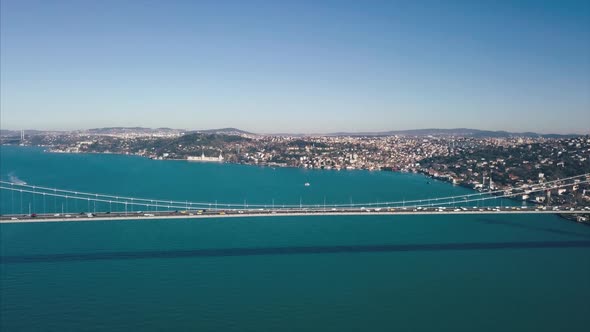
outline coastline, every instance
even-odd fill
[[[421,172],[417,171],[402,171],[393,169],[390,167],[381,167],[377,169],[359,168],[309,168],[276,163],[254,163],[234,162],[225,160],[221,161],[204,161],[173,158],[155,158],[139,154],[112,152],[79,152],[57,151],[52,151],[47,149],[43,149],[43,152],[47,153],[64,154],[98,155],[108,155],[129,156],[143,158],[156,161],[184,161],[194,163],[217,164],[223,164],[240,165],[260,167],[302,169],[309,170],[332,171],[361,171],[378,172],[376,171],[399,173],[412,173],[417,174]],[[49,146],[41,146],[27,145],[19,147],[46,148]],[[5,146],[17,146],[19,145],[1,144]]]
[[[6,146],[20,148],[30,148],[39,150],[43,153],[60,154],[104,155],[112,155],[132,157],[152,160],[173,161],[183,161],[188,163],[207,164],[219,164],[236,165],[274,168],[278,167],[282,168],[299,169],[307,171],[359,171],[372,172],[379,171],[395,173],[399,173],[414,174],[422,176],[426,179],[430,179],[438,181],[467,189],[471,192],[476,193],[482,193],[482,191],[477,190],[467,183],[455,183],[451,178],[442,176],[440,177],[429,174],[426,170],[422,169],[410,171],[403,171],[392,169],[369,169],[357,168],[353,169],[317,168],[300,167],[283,164],[254,163],[234,162],[228,160],[205,162],[174,158],[158,159],[139,154],[110,152],[80,152],[58,151],[52,151],[49,146],[2,144],[2,146]],[[586,221],[579,221],[578,216],[567,214],[555,213],[565,220],[585,224],[590,226],[590,222]],[[529,203],[539,205],[539,202],[529,201],[523,201],[515,197],[503,197],[509,199],[514,202],[518,202]],[[590,215],[585,214],[580,215],[589,219]]]

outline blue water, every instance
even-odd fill
[[[29,224],[0,224],[0,331],[125,331],[133,329],[144,331],[181,330],[216,331],[357,331],[361,330],[396,331],[586,331],[590,323],[590,228],[555,216],[495,216],[395,216],[242,218],[232,219],[65,222]],[[36,185],[165,199],[271,204],[324,203],[368,202],[424,198],[469,193],[469,190],[440,182],[429,183],[420,175],[379,172],[338,172],[149,160],[132,156],[49,154],[39,148],[0,147],[0,177],[5,180],[11,177]],[[18,194],[15,199],[10,192],[0,191],[0,212],[21,211]],[[23,210],[34,203],[36,211],[60,209],[60,202],[33,200],[25,195]],[[89,210],[83,202],[71,210]]]

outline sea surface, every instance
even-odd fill
[[[590,324],[590,228],[552,215],[379,216],[372,215],[166,220],[104,221],[0,224],[0,331],[470,331],[587,331]],[[0,178],[4,180],[81,191],[158,199],[255,204],[305,204],[377,202],[419,199],[470,193],[467,189],[428,179],[420,175],[361,171],[326,171],[178,161],[157,161],[134,156],[46,153],[40,148],[1,146],[0,151]],[[63,201],[43,199],[0,190],[0,213],[28,213],[29,203],[33,212],[61,212]],[[104,210],[108,208],[80,202],[67,206],[70,211]],[[521,204],[510,200],[493,204]]]

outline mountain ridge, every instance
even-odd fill
[[[166,132],[171,133],[179,133],[189,134],[194,133],[215,134],[238,135],[294,136],[377,136],[415,136],[419,137],[434,136],[442,136],[446,137],[451,136],[493,138],[521,137],[544,138],[563,138],[583,136],[588,134],[541,134],[533,132],[517,132],[484,130],[468,128],[453,128],[449,129],[441,128],[412,129],[406,130],[377,131],[355,132],[350,132],[346,131],[327,133],[278,133],[260,134],[247,131],[232,127],[213,129],[177,129],[166,127],[153,128],[136,126],[132,127],[116,126],[118,127],[106,127],[67,131],[67,130],[36,130],[28,129],[23,131],[28,135],[51,134],[60,134],[75,133],[100,135],[109,134],[118,134],[130,132],[141,132],[146,134]],[[0,129],[0,135],[5,136],[9,136],[20,135],[21,130],[12,130]]]

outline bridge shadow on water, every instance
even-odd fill
[[[546,232],[554,234],[564,235],[583,238],[590,240],[590,234],[588,233],[585,234],[576,232],[557,229],[546,227],[532,225],[529,221],[527,224],[525,224],[511,221],[494,219],[490,218],[477,218],[476,220],[480,221],[487,224],[494,225],[499,225],[512,227],[525,229],[530,230]]]
[[[253,248],[233,248],[151,251],[92,252],[88,253],[35,254],[31,255],[6,256],[0,257],[0,264],[69,262],[86,261],[115,260],[157,259],[212,257],[258,256],[269,255],[335,254],[344,253],[367,253],[390,252],[449,251],[520,249],[563,248],[590,248],[590,241],[529,241],[527,242],[489,242],[455,243],[413,244],[350,245],[324,246],[265,247]]]

